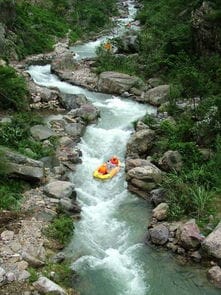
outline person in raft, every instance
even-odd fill
[[[114,167],[118,166],[119,162],[119,159],[115,156],[113,156],[107,163],[109,169],[116,168]]]
[[[98,169],[98,172],[101,174],[106,175],[104,174],[108,174],[108,168],[106,163],[102,164]]]

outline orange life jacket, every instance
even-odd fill
[[[117,165],[119,164],[119,160],[118,159],[114,157],[115,158],[111,158],[111,160],[110,160],[112,164]]]
[[[107,168],[107,166],[105,165],[103,165],[99,167],[98,172],[102,174],[107,174],[108,173]]]

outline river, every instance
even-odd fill
[[[73,269],[79,274],[77,281],[73,282],[73,286],[83,295],[212,295],[219,295],[220,291],[212,287],[206,279],[205,271],[197,265],[185,266],[174,256],[168,252],[150,247],[144,244],[144,238],[151,211],[150,205],[145,201],[128,192],[125,180],[124,167],[112,180],[100,181],[93,179],[92,175],[94,168],[114,154],[119,156],[124,166],[126,144],[133,130],[133,122],[147,113],[152,113],[156,111],[153,107],[145,105],[119,97],[105,94],[92,92],[80,87],[71,85],[65,82],[61,82],[55,75],[51,74],[49,65],[46,66],[30,66],[29,72],[36,83],[48,87],[58,87],[62,92],[76,94],[83,93],[101,111],[101,116],[97,124],[89,125],[79,145],[82,152],[82,164],[78,165],[76,171],[71,177],[77,192],[77,198],[82,208],[81,219],[75,223],[75,229],[72,241],[65,251]],[[103,42],[104,38],[71,49],[78,53],[79,59],[94,56],[96,45]],[[133,2],[128,1],[130,10],[129,19],[119,20],[118,32],[135,12]]]

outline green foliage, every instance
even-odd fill
[[[24,189],[24,182],[15,180],[11,180],[6,177],[1,177],[0,184],[0,210],[18,210],[19,208],[19,202],[22,197],[22,193]]]
[[[196,178],[196,175],[192,174],[193,178],[189,179],[191,175],[187,175],[183,173],[179,175],[177,174],[171,174],[166,177],[163,185],[167,190],[167,200],[169,204],[169,218],[173,220],[174,219],[179,219],[185,216],[189,216],[195,218],[199,221],[205,221],[209,219],[209,216],[215,212],[214,203],[214,192],[205,188],[204,186],[199,186],[199,183],[195,182]]]
[[[110,25],[111,21],[110,20],[110,16],[111,16],[117,12],[116,7],[116,1],[112,0],[101,1],[101,0],[87,0],[83,1],[77,1],[74,6],[74,9],[71,16],[72,18],[72,23],[75,31],[77,31],[80,37],[83,34],[90,32],[96,32],[107,25]]]
[[[63,263],[50,263],[45,266],[42,270],[42,274],[47,277],[50,277],[50,275],[53,271],[55,274],[53,278],[53,281],[58,284],[67,288],[69,287],[73,287],[72,282],[75,275],[74,271],[71,268],[70,264],[66,262],[61,262]]]
[[[39,275],[38,274],[35,268],[30,267],[29,266],[28,271],[30,275],[29,279],[28,277],[29,283],[33,283],[38,280]]]
[[[21,58],[25,57],[27,55],[39,53],[52,50],[54,42],[54,36],[59,37],[63,37],[68,31],[69,27],[65,20],[62,16],[58,14],[59,8],[58,6],[58,10],[54,9],[47,8],[32,4],[30,2],[24,1],[16,4],[16,11],[17,17],[16,21],[14,25],[14,29],[18,36],[17,43],[18,47],[17,48],[19,54]]]
[[[47,235],[52,238],[59,241],[62,244],[67,244],[70,240],[73,234],[74,226],[72,218],[66,215],[61,215],[57,217],[53,220],[53,221],[49,226],[47,230]]]
[[[98,56],[96,64],[97,70],[96,68],[97,73],[100,73],[106,71],[116,71],[132,75],[136,75],[136,67],[137,59],[136,57],[124,56],[117,56],[107,51],[103,48],[103,44],[98,48],[97,52],[97,56]]]
[[[13,109],[19,111],[26,109],[28,105],[27,102],[27,96],[26,98],[27,93],[25,80],[20,76],[18,76],[16,72],[13,68],[6,66],[0,66],[0,108],[5,109]]]
[[[50,155],[54,154],[55,147],[56,143],[56,139],[50,137],[51,146],[46,147],[39,141],[35,140],[31,137],[30,128],[31,126],[42,123],[42,118],[31,113],[28,112],[24,113],[19,113],[15,115],[10,123],[5,123],[0,126],[0,141],[2,145],[18,150],[21,153],[29,157],[36,159]]]

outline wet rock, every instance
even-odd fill
[[[66,115],[72,118],[80,117],[83,121],[87,123],[94,122],[95,122],[98,117],[99,117],[99,113],[100,113],[98,109],[91,104],[87,103],[89,104],[83,104],[81,107],[71,111]]]
[[[65,128],[65,132],[70,136],[74,138],[80,138],[83,134],[85,130],[86,127],[84,123],[83,122],[81,123],[75,122],[77,123],[72,123],[66,124]]]
[[[66,110],[70,110],[75,109],[80,107],[88,102],[87,97],[83,94],[73,94],[61,93],[59,99],[61,103]]]
[[[164,245],[168,240],[169,236],[169,232],[168,228],[164,225],[163,224],[159,224],[154,227],[150,229],[149,230],[149,231],[151,242],[157,245]]]
[[[182,247],[186,249],[197,249],[200,245],[203,240],[203,238],[198,227],[195,222],[195,220],[190,220],[182,226],[181,227],[180,229],[179,242]]]
[[[209,269],[207,275],[209,279],[217,288],[221,288],[221,268],[218,266],[213,266],[213,267]]]
[[[198,263],[200,263],[202,259],[202,255],[198,252],[200,251],[195,251],[191,253],[190,256],[192,259],[194,261]]]

